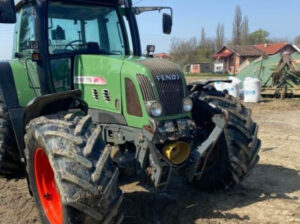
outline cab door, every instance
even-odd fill
[[[13,58],[10,62],[13,74],[18,97],[20,106],[24,107],[34,98],[41,95],[41,91],[38,73],[37,66],[36,62],[33,62],[31,58],[32,56],[32,50],[29,42],[35,41],[35,15],[36,17],[35,7],[30,3],[26,3],[22,8],[18,9],[17,14],[17,22],[15,25],[15,31],[13,45],[13,53],[12,58]]]

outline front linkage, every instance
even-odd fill
[[[218,142],[224,133],[224,129],[228,123],[228,111],[220,109],[216,107],[212,107],[213,115],[208,122],[213,126],[213,128],[201,127],[203,130],[199,133],[199,128],[195,122],[188,118],[171,121],[158,122],[152,121],[152,127],[146,126],[142,129],[133,128],[128,126],[112,125],[102,126],[102,137],[105,142],[115,145],[111,155],[118,167],[126,173],[131,169],[131,173],[135,173],[143,180],[149,178],[156,189],[166,189],[172,175],[175,172],[182,174],[192,183],[195,178],[199,179],[205,171],[208,161]],[[197,93],[193,92],[190,96],[195,100],[201,100],[195,96],[199,96],[199,90]],[[166,142],[175,142],[169,144]]]
[[[241,181],[251,172],[258,161],[258,152],[260,148],[260,141],[257,137],[257,133],[258,129],[256,124],[252,122],[250,111],[234,98],[222,92],[218,92],[211,85],[205,84],[193,85],[189,86],[190,96],[193,100],[194,104],[194,108],[192,112],[192,120],[188,118],[170,121],[158,122],[152,121],[152,126],[146,126],[142,129],[133,128],[126,126],[114,125],[102,126],[102,136],[105,142],[115,145],[112,153],[112,157],[118,167],[126,173],[136,173],[140,179],[151,181],[155,188],[160,189],[166,189],[172,175],[176,172],[185,176],[189,182],[204,189],[214,189],[227,188]]]

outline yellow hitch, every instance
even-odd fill
[[[189,157],[190,153],[190,147],[187,143],[180,141],[176,142],[170,143],[163,147],[163,155],[170,161],[174,164],[177,165],[182,163]]]

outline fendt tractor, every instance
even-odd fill
[[[138,180],[153,192],[166,191],[171,180],[184,180],[199,189],[206,190],[226,189],[242,181],[253,170],[259,159],[260,141],[257,137],[258,127],[251,119],[251,112],[236,99],[223,92],[216,91],[210,81],[187,84],[180,66],[166,60],[159,60],[151,57],[155,46],[148,45],[147,54],[142,53],[136,15],[154,10],[163,11],[163,31],[166,35],[171,33],[173,21],[173,10],[168,7],[134,7],[131,0],[23,0],[15,2],[11,0],[0,0],[0,23],[16,23],[12,61],[0,62],[0,173],[5,176],[26,175],[30,193],[34,198],[44,223],[52,224],[97,223],[121,223],[123,215],[119,208],[122,203],[122,192],[119,188],[118,181],[121,175],[127,180]]]

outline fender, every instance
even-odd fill
[[[4,102],[6,106],[6,110],[7,110],[11,119],[11,121],[15,135],[15,139],[16,139],[18,145],[19,153],[21,152],[20,149],[18,141],[19,137],[23,139],[23,136],[20,136],[16,135],[21,133],[19,132],[14,131],[16,130],[23,129],[22,124],[23,122],[18,123],[18,121],[13,122],[12,116],[16,118],[19,117],[21,118],[23,114],[24,110],[24,108],[20,107],[15,84],[14,80],[13,73],[11,66],[9,62],[0,62],[0,89],[3,99],[2,99]],[[13,112],[13,114],[10,113]]]
[[[23,160],[25,159],[24,154],[24,150],[25,146],[24,142],[25,126],[33,119],[42,116],[56,113],[60,111],[66,111],[70,109],[78,109],[82,110],[86,115],[88,110],[88,105],[81,99],[82,91],[78,90],[65,91],[67,92],[56,93],[40,96],[35,98],[24,108],[13,108],[9,109],[9,112],[11,120],[17,143],[20,155]]]
[[[14,134],[19,152],[21,160],[26,163],[24,152],[25,145],[24,142],[25,127],[31,120],[37,117],[71,109],[81,109],[86,115],[88,110],[88,106],[81,98],[82,92],[79,90],[74,90],[65,92],[49,94],[34,98],[26,107],[21,107],[18,98],[13,73],[9,62],[0,62],[0,90],[4,99],[1,99],[5,102],[7,111],[8,111],[13,129]],[[29,192],[32,195],[31,189],[30,188],[28,176],[26,176]]]
[[[60,111],[64,111],[68,110],[72,108],[77,108],[81,109],[86,114],[88,110],[88,106],[81,98],[82,92],[79,90],[73,90],[59,93],[55,93],[41,96],[35,98],[25,107],[21,107],[19,103],[15,82],[12,69],[9,62],[0,62],[0,90],[3,96],[3,100],[6,104],[6,108],[9,114],[18,148],[21,159],[24,160],[24,138],[25,128],[28,123],[33,119],[40,116],[56,113]]]
[[[16,108],[20,107],[19,104],[16,88],[15,84],[12,70],[10,65],[9,62],[0,62],[0,90],[7,108],[8,109],[12,108]]]

